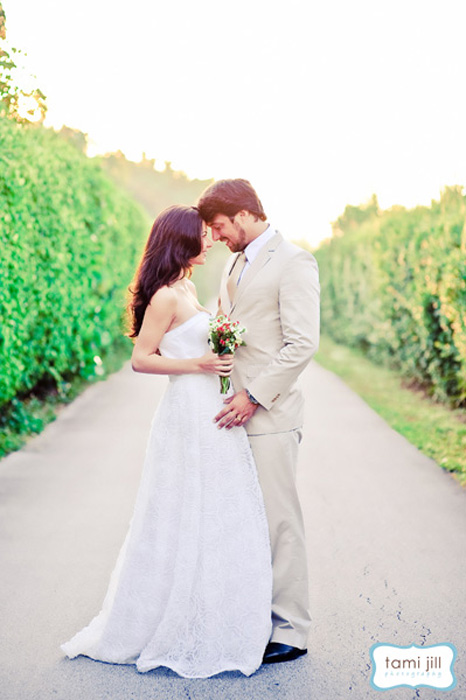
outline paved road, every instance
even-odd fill
[[[466,493],[453,479],[396,433],[337,377],[313,362],[304,375],[307,403],[306,425],[299,466],[299,479],[307,530],[313,624],[307,656],[287,664],[264,666],[249,679],[235,672],[204,680],[183,680],[167,669],[139,675],[134,668],[97,663],[85,658],[64,659],[58,645],[83,626],[99,609],[111,570],[130,519],[152,413],[165,388],[166,378],[135,375],[128,366],[105,382],[93,386],[62,412],[58,420],[20,451],[0,462],[0,700],[182,700],[249,700],[267,698],[285,700],[337,700],[341,698],[436,699],[457,700],[466,698],[466,672],[464,654],[466,647]],[[458,648],[457,689],[444,693],[426,688],[401,688],[381,693],[370,687],[369,647],[377,641],[403,645],[451,642]]]

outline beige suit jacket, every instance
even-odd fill
[[[225,268],[220,288],[220,311],[241,323],[247,330],[243,337],[247,345],[237,349],[232,379],[236,392],[246,387],[261,405],[245,426],[249,435],[256,435],[289,431],[301,427],[303,420],[303,397],[298,385],[298,378],[318,348],[320,323],[320,288],[317,262],[312,254],[287,241],[278,233],[260,249],[255,260],[245,271],[236,292],[231,309],[226,284],[237,255],[231,256]]]

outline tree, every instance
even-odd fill
[[[17,64],[17,60],[23,53],[15,47],[9,47],[6,38],[6,16],[0,0],[0,116],[6,116],[21,123],[35,121],[43,122],[47,110],[45,94],[36,86],[26,87],[20,73],[20,68]],[[28,76],[29,80],[35,82],[35,76]]]
[[[64,125],[58,133],[66,140],[70,143],[82,153],[87,154],[88,135],[80,131],[81,130],[71,128]]]
[[[346,206],[343,214],[332,224],[333,232],[335,236],[343,235],[344,233],[348,233],[353,230],[358,230],[362,223],[378,215],[379,213],[379,207],[377,197],[374,193],[370,200],[366,204],[358,206],[348,205]]]

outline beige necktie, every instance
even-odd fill
[[[243,250],[236,259],[231,272],[228,278],[227,285],[227,289],[231,303],[233,303],[234,298],[240,277],[243,270],[247,261],[246,255]]]

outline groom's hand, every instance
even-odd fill
[[[248,397],[246,391],[243,390],[224,400],[225,406],[217,415],[214,420],[218,428],[226,427],[228,429],[244,425],[250,419],[257,409],[258,405],[251,402]]]

